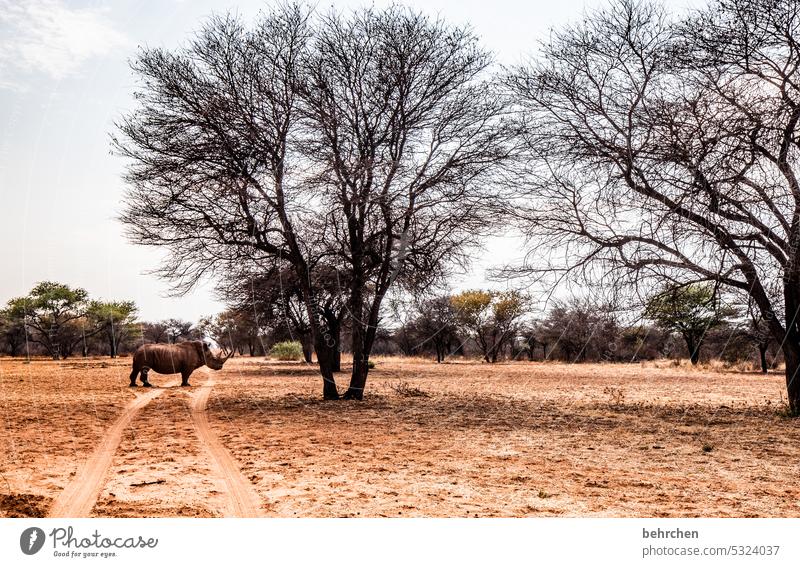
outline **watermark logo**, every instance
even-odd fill
[[[37,527],[30,527],[23,531],[20,537],[20,547],[23,553],[27,555],[33,555],[40,551],[45,542],[45,534],[43,530]]]

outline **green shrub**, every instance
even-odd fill
[[[270,357],[283,361],[295,361],[303,359],[303,352],[301,343],[296,341],[283,341],[275,344],[270,351]]]

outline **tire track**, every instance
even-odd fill
[[[138,394],[124,409],[122,413],[108,429],[95,450],[76,475],[61,492],[51,507],[48,517],[61,518],[73,518],[88,517],[98,498],[107,472],[111,464],[114,455],[121,441],[123,431],[127,428],[138,412],[154,399],[160,395],[168,388],[177,385],[177,381],[173,381],[163,387],[150,389],[143,394]]]
[[[236,461],[219,440],[209,424],[206,409],[211,390],[215,383],[214,377],[204,368],[207,377],[206,381],[192,397],[191,408],[192,419],[199,438],[209,454],[219,477],[224,480],[229,497],[229,505],[226,511],[226,517],[259,517],[261,513],[261,499],[256,493],[248,479],[244,477]]]

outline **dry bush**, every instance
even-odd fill
[[[390,384],[389,387],[397,394],[402,397],[430,397],[429,393],[417,387],[411,385],[403,381],[401,381],[396,384]]]
[[[625,398],[623,389],[614,387],[608,386],[604,388],[603,393],[607,395],[609,399],[608,403],[610,407],[614,408],[622,406],[624,404]]]

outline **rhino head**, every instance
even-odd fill
[[[221,352],[219,355],[214,355],[207,344],[203,342],[203,350],[204,358],[206,365],[210,368],[214,370],[221,370],[224,364],[233,354],[233,349],[227,357],[223,357]]]

